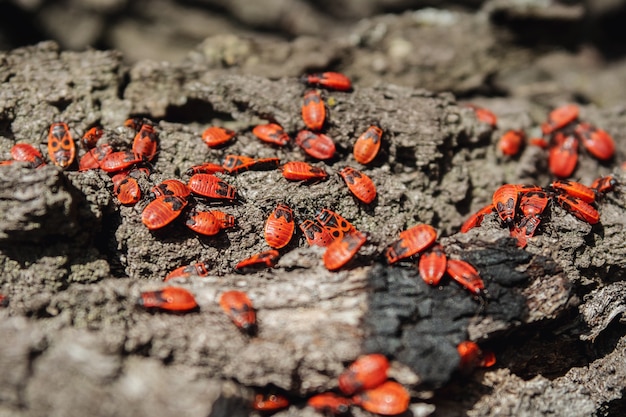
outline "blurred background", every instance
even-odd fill
[[[352,0],[76,0],[0,0],[0,50],[7,50],[49,39],[56,40],[64,50],[83,50],[88,47],[120,50],[129,64],[144,59],[178,61],[207,37],[229,34],[245,37],[290,40],[303,36],[331,38],[351,33],[362,19],[383,14],[401,14],[407,11],[432,8],[473,13],[480,11],[487,12],[490,22],[510,30],[519,42],[528,46],[558,46],[572,49],[584,44],[594,44],[606,59],[619,59],[626,51],[626,0]]]

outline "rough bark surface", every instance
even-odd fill
[[[524,250],[517,248],[495,213],[486,216],[481,226],[461,235],[458,228],[471,213],[491,201],[492,192],[504,183],[550,184],[546,151],[529,146],[516,158],[504,158],[496,149],[497,138],[509,127],[536,131],[552,106],[577,99],[602,105],[581,104],[581,117],[610,132],[617,141],[617,157],[602,165],[582,150],[575,177],[585,183],[611,172],[622,185],[626,180],[619,165],[626,150],[626,116],[619,102],[624,92],[622,60],[605,66],[594,54],[537,51],[514,44],[512,34],[489,19],[510,24],[518,19],[579,23],[583,12],[575,6],[531,12],[492,2],[480,14],[428,10],[366,19],[333,42],[311,37],[271,41],[227,35],[208,38],[178,63],[145,60],[126,67],[121,53],[110,51],[65,52],[53,41],[0,53],[0,152],[6,160],[15,142],[30,143],[46,154],[45,137],[52,121],[67,121],[76,137],[98,122],[106,132],[100,142],[130,150],[135,132],[122,124],[130,115],[152,118],[159,133],[159,150],[150,174],[137,177],[145,197],[133,207],[118,204],[110,177],[101,171],[61,171],[51,164],[34,170],[20,163],[0,167],[0,292],[9,298],[0,313],[0,416],[249,416],[253,393],[273,389],[288,396],[293,404],[276,416],[320,415],[304,405],[309,395],[337,388],[337,375],[362,352],[382,352],[393,360],[391,376],[411,389],[412,403],[407,415],[610,415],[624,409],[622,394],[626,382],[624,314],[626,256],[624,218],[626,195],[618,188],[598,202],[601,222],[593,227],[551,203],[538,233]],[[277,149],[254,138],[251,128],[265,121],[279,122],[292,136],[304,126],[299,112],[305,87],[296,78],[305,71],[337,66],[355,80],[354,92],[323,92],[331,116],[324,131],[338,144],[336,157],[319,165],[331,173],[329,180],[306,185],[286,181],[277,169],[220,176],[236,188],[241,201],[226,206],[194,196],[189,205],[202,209],[218,207],[236,217],[238,226],[212,237],[200,237],[184,226],[182,218],[153,233],[140,222],[150,187],[168,178],[188,179],[184,170],[201,162],[218,162],[227,154],[309,161],[296,144]],[[290,205],[298,222],[331,207],[369,237],[353,261],[339,272],[328,272],[321,261],[323,249],[308,246],[299,232],[283,251],[276,267],[242,275],[232,271],[240,259],[267,249],[263,234],[264,221],[279,201]],[[412,261],[387,266],[382,253],[401,231],[417,223],[433,224],[449,257],[469,261],[479,270],[488,290],[482,302],[446,277],[437,288],[425,285]],[[188,315],[148,311],[136,305],[141,292],[163,288],[162,278],[176,266],[204,260],[210,266],[210,275],[172,281],[194,293],[200,308]],[[253,337],[242,334],[221,311],[217,301],[223,290],[246,290],[258,311],[259,333]],[[497,353],[496,368],[468,374],[460,372],[456,344],[468,338]],[[352,158],[352,141],[373,122],[385,130],[381,154],[370,167],[361,166]],[[379,188],[376,201],[367,207],[352,197],[337,172],[347,164],[363,170]],[[499,117],[498,129],[490,129],[456,96],[499,91],[501,96],[471,100],[493,110]],[[208,149],[199,136],[212,123],[238,131],[238,136],[227,148]],[[370,415],[353,406],[354,416]]]

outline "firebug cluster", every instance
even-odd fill
[[[128,119],[123,125],[134,133],[131,149],[117,150],[107,143],[105,130],[99,126],[90,127],[79,142],[84,149],[78,163],[78,171],[100,169],[111,177],[114,193],[120,204],[132,206],[144,199],[148,200],[141,212],[141,223],[158,237],[158,231],[167,227],[177,227],[176,220],[200,236],[213,236],[238,226],[235,216],[220,209],[200,210],[198,200],[213,205],[231,205],[243,201],[236,190],[223,176],[279,169],[285,181],[301,182],[308,185],[327,180],[332,173],[329,168],[316,165],[316,161],[330,161],[338,157],[334,140],[326,132],[329,114],[325,101],[325,90],[353,91],[349,77],[334,71],[301,77],[307,88],[303,93],[300,116],[306,128],[291,135],[273,120],[252,127],[252,134],[267,146],[278,147],[299,146],[308,160],[281,161],[277,158],[227,154],[221,162],[209,161],[190,167],[184,171],[188,179],[171,178],[154,185],[148,190],[142,190],[138,179],[142,174],[148,179],[152,171],[152,163],[159,155],[159,131],[152,121],[141,118]],[[289,203],[280,200],[264,220],[263,235],[268,249],[236,261],[234,271],[241,273],[275,267],[282,253],[289,250],[298,229],[309,245],[325,248],[321,261],[329,271],[337,271],[349,264],[368,241],[370,235],[357,229],[338,212],[322,206],[313,218],[298,219]],[[600,218],[596,205],[599,198],[617,185],[613,177],[601,177],[588,187],[574,181],[556,180],[547,186],[505,184],[494,192],[492,202],[471,216],[460,229],[464,233],[480,225],[485,215],[495,212],[521,247],[536,233],[550,203],[555,202],[581,220],[595,225]],[[329,415],[346,413],[354,405],[379,415],[397,415],[408,410],[411,395],[401,384],[388,379],[389,362],[384,355],[371,354],[360,357],[339,376],[337,390],[316,395],[308,399],[307,405]],[[449,259],[443,246],[437,242],[437,231],[428,224],[417,224],[400,232],[397,239],[387,245],[382,257],[391,265],[409,260],[415,263],[421,277],[429,286],[438,286],[446,275],[476,297],[482,298],[486,293],[485,283],[474,266],[462,259]],[[577,163],[579,142],[595,159],[608,160],[614,156],[615,145],[608,132],[578,120],[578,107],[570,105],[553,110],[541,127],[545,138],[530,140],[531,144],[548,147],[550,172],[557,177],[570,177]],[[168,273],[163,279],[167,286],[154,290],[141,292],[136,302],[143,309],[181,314],[199,310],[200,306],[191,292],[170,283],[197,277],[206,277],[211,269],[207,261],[182,265]],[[255,308],[250,297],[243,291],[225,290],[216,301],[227,319],[246,335],[255,337],[258,331]],[[68,124],[55,121],[49,128],[47,144],[49,160],[63,170],[72,168],[78,152]],[[376,184],[364,171],[346,165],[336,172],[355,199],[355,203],[366,207],[375,204],[377,197]],[[367,168],[378,157],[385,131],[373,123],[355,139],[352,153],[356,162]],[[466,341],[458,345],[461,369],[492,366],[496,359],[491,352],[483,351],[474,342]],[[32,169],[43,167],[46,159],[37,148],[25,143],[17,143],[11,150],[11,160],[1,161],[0,166],[24,161]],[[229,147],[241,133],[221,126],[208,126],[198,138],[211,149]],[[251,408],[261,411],[275,411],[289,406],[289,399],[277,393],[256,395]],[[523,130],[512,130],[504,134],[498,145],[503,154],[513,156],[520,152],[526,140]],[[470,105],[479,120],[493,127],[497,126],[497,117],[487,109]],[[9,299],[0,294],[0,306],[5,306]]]

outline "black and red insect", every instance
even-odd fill
[[[388,359],[383,354],[375,353],[360,356],[349,366],[347,370],[340,374],[338,378],[338,383],[340,391],[347,395],[351,395],[359,391],[377,387],[387,380],[387,374],[390,367]]]
[[[308,155],[314,158],[322,160],[332,159],[336,151],[336,147],[334,141],[327,135],[320,133],[319,134],[308,130],[301,130],[297,135],[295,140],[296,144],[302,148]]]
[[[186,265],[181,266],[175,269],[170,272],[164,277],[163,281],[167,281],[178,278],[187,278],[193,276],[203,277],[208,275],[208,268],[205,262],[198,262],[197,263]]]
[[[362,233],[355,229],[354,229],[335,240],[329,244],[323,256],[323,261],[326,268],[330,271],[335,271],[346,265],[356,254],[362,246],[366,243],[367,237]]]
[[[33,146],[29,144],[23,143],[17,143],[12,147],[10,152],[12,157],[14,161],[27,162],[30,168],[38,168],[44,166],[45,162],[43,156],[40,151]]]
[[[510,156],[514,156],[518,155],[522,148],[524,144],[525,138],[525,134],[523,130],[508,130],[501,136],[498,142],[498,148],[503,155]]]
[[[168,287],[161,290],[142,292],[137,302],[141,306],[148,309],[154,309],[181,313],[184,312],[188,312],[196,310],[198,306],[194,296],[186,289],[178,287]]]
[[[332,90],[348,92],[352,90],[352,84],[350,78],[339,72],[328,71],[326,72],[304,75],[301,80],[310,86],[324,88]]]
[[[222,165],[214,163],[207,162],[202,164],[192,166],[185,171],[185,175],[191,176],[195,174],[211,174],[219,172],[223,172],[225,171]]]
[[[376,187],[370,177],[363,173],[351,167],[346,167],[339,172],[339,173],[352,193],[357,199],[366,204],[370,204],[376,198],[377,192]]]
[[[141,190],[138,182],[134,177],[127,176],[127,177],[118,182],[114,186],[114,192],[119,202],[123,205],[133,205],[137,203],[141,198]]]
[[[79,171],[83,171],[100,168],[102,163],[106,157],[113,153],[113,148],[108,144],[104,143],[95,147],[91,149],[86,153],[82,156],[79,162]]]
[[[221,147],[229,142],[236,136],[236,132],[232,130],[222,127],[215,126],[211,126],[204,130],[201,136],[202,140],[208,147],[213,148]]]
[[[185,199],[190,195],[191,191],[187,185],[181,181],[176,179],[168,179],[163,181],[159,184],[150,189],[152,199],[157,197],[171,195],[180,197]]]
[[[436,230],[432,226],[425,224],[419,224],[399,233],[399,239],[395,241],[387,247],[385,254],[388,263],[392,264],[402,259],[407,258],[423,251],[431,246],[435,242],[437,234]]]
[[[329,245],[334,239],[331,235],[327,229],[318,222],[314,220],[306,219],[299,226],[307,242],[311,246],[318,246],[325,247]]]
[[[294,232],[295,227],[295,223],[293,215],[293,210],[285,204],[279,203],[270,215],[266,221],[264,229],[264,237],[269,246],[275,249],[279,249],[285,247],[290,242]]]
[[[464,106],[469,108],[473,110],[476,118],[480,121],[489,125],[494,129],[497,125],[497,117],[494,113],[487,109],[473,104],[465,104]]]
[[[289,136],[284,130],[281,126],[275,123],[268,123],[255,126],[252,131],[255,136],[263,142],[279,146],[284,146],[288,144],[290,140]]]
[[[149,203],[144,209],[142,213],[142,221],[149,230],[154,230],[162,228],[168,225],[180,215],[183,209],[188,203],[186,199],[176,196],[161,196]]]
[[[49,127],[48,144],[47,146],[50,159],[53,163],[63,169],[68,168],[73,162],[76,155],[76,147],[69,128],[67,124],[63,122],[55,122]]]
[[[484,367],[484,368],[493,366],[496,362],[496,358],[494,353],[490,351],[483,351],[474,341],[463,341],[456,346],[460,357],[459,368],[463,371],[470,371],[477,367]]]
[[[143,162],[142,158],[138,157],[131,151],[118,151],[108,154],[100,163],[100,168],[108,173],[113,173],[125,170]]]
[[[472,293],[479,296],[483,296],[485,285],[477,270],[470,264],[466,261],[454,259],[448,259],[446,271],[451,278],[463,287]]]
[[[206,236],[214,236],[222,230],[219,220],[209,211],[201,211],[194,208],[187,213],[186,216],[185,225],[190,229],[199,234]]]
[[[348,412],[352,403],[351,399],[339,395],[332,392],[326,392],[324,393],[318,394],[311,397],[307,400],[307,405],[311,407],[322,414],[331,416],[339,414],[344,414]]]
[[[354,226],[340,215],[337,213],[328,209],[322,209],[320,213],[316,216],[316,220],[328,231],[334,241],[336,239],[342,238],[345,234],[355,230]]]
[[[301,112],[303,120],[308,129],[318,132],[322,130],[326,119],[326,109],[325,104],[319,91],[314,89],[305,92]]]
[[[254,334],[256,331],[256,314],[252,303],[248,296],[245,292],[232,290],[234,291],[226,291],[220,296],[219,303],[221,307],[226,314],[237,327],[249,334]]]
[[[270,268],[274,267],[279,258],[280,255],[278,251],[274,249],[258,253],[251,256],[238,262],[234,269],[237,272],[243,272],[249,269],[261,267],[265,267]]]
[[[137,159],[141,159],[143,161],[152,161],[156,155],[158,148],[158,134],[152,124],[144,123],[141,127],[138,133],[134,137],[132,149],[134,154]]]
[[[373,125],[357,138],[353,148],[353,154],[356,161],[364,165],[366,165],[373,161],[377,156],[381,146],[381,140],[383,135],[383,131],[379,126]]]
[[[462,233],[466,233],[473,228],[481,225],[485,215],[487,215],[495,211],[495,207],[491,202],[470,216],[462,225],[460,231]]]
[[[389,380],[376,387],[371,389],[365,390],[353,396],[352,399],[353,404],[357,405],[375,414],[386,415],[396,415],[406,412],[408,408],[410,400],[410,395],[406,389],[400,384],[394,381]]]
[[[232,201],[237,198],[236,189],[221,179],[211,174],[195,174],[189,179],[188,186],[193,194],[213,199]]]
[[[82,137],[80,142],[85,149],[89,150],[93,148],[97,145],[98,140],[105,134],[101,126],[94,126],[85,132]]]
[[[445,273],[447,268],[447,257],[441,245],[435,244],[421,255],[418,264],[418,268],[420,275],[425,282],[430,285],[437,286]]]
[[[322,168],[310,164],[306,162],[298,161],[286,162],[281,168],[280,168],[283,176],[288,180],[293,181],[322,181],[328,177],[328,173]]]

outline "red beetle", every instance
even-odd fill
[[[79,171],[84,171],[92,169],[98,169],[105,158],[113,152],[113,150],[110,145],[105,143],[101,145],[97,146],[90,150],[80,159],[79,164]]]
[[[302,81],[311,86],[323,87],[328,89],[347,92],[352,90],[352,85],[350,79],[342,73],[336,72],[325,72],[321,73],[318,73],[306,75],[302,77]]]
[[[407,411],[410,400],[410,396],[408,392],[403,386],[396,382],[392,381],[387,381],[376,387],[362,392],[352,397],[352,402],[366,410],[379,415],[394,415],[403,413]]]
[[[232,130],[221,127],[211,126],[206,129],[202,134],[202,141],[208,146],[212,148],[223,146],[236,136],[236,132]]]
[[[290,405],[289,400],[285,397],[281,395],[273,393],[274,394],[256,394],[254,399],[252,403],[252,408],[255,410],[269,412],[275,411],[286,408]]]
[[[274,267],[279,257],[279,251],[271,249],[254,255],[239,262],[235,267],[235,271],[239,272],[243,272],[244,269],[252,267],[265,266],[269,268]]]
[[[496,361],[495,355],[491,352],[483,352],[475,342],[469,341],[464,341],[457,345],[457,350],[460,357],[460,361],[459,368],[463,370],[471,370],[477,367],[489,367],[494,365]]]
[[[187,278],[193,276],[203,277],[208,275],[208,270],[207,265],[203,262],[198,262],[194,264],[184,265],[179,267],[173,270],[165,276],[164,281],[168,281],[172,279],[179,278]]]
[[[482,122],[489,124],[494,129],[497,125],[497,117],[494,113],[487,109],[477,106],[473,104],[465,104],[466,107],[471,108],[474,112],[477,119]]]
[[[492,213],[495,209],[493,204],[491,203],[482,208],[472,215],[465,221],[461,227],[461,233],[466,233],[473,228],[480,226],[483,220],[485,215]]]
[[[217,210],[211,210],[210,213],[215,217],[219,224],[221,229],[231,228],[235,227],[235,218],[233,215]]]
[[[50,127],[48,137],[48,153],[50,158],[53,163],[63,169],[69,167],[74,161],[76,153],[76,147],[69,128],[67,124],[63,122],[55,122]]]
[[[423,251],[432,245],[435,241],[437,233],[435,229],[431,226],[426,224],[419,224],[400,233],[400,238],[387,247],[385,254],[389,264],[392,264],[402,259],[406,258]]]
[[[527,193],[522,194],[520,198],[520,202],[519,206],[524,216],[541,215],[545,209],[549,201],[547,193],[544,191],[532,191]]]
[[[370,177],[359,171],[351,167],[346,167],[339,172],[339,175],[343,178],[349,189],[355,197],[365,204],[369,204],[375,199],[377,194],[375,185],[374,184]]]
[[[558,132],[555,136],[555,145],[550,148],[549,153],[548,163],[550,171],[552,174],[560,178],[565,178],[571,176],[576,166],[578,158],[578,139],[572,135],[565,136]]]
[[[224,168],[221,165],[213,163],[204,163],[202,164],[193,166],[186,170],[185,173],[186,175],[191,176],[195,174],[212,174],[218,172],[224,172]]]
[[[437,244],[421,255],[418,266],[420,275],[427,284],[435,286],[438,285],[441,279],[445,273],[447,268],[447,259],[442,246]]]
[[[588,203],[592,203],[595,201],[596,195],[595,191],[591,188],[577,182],[568,180],[556,180],[551,183],[550,186],[553,189],[567,194],[580,199]]]
[[[352,224],[350,223],[337,213],[332,211],[328,209],[323,209],[316,217],[316,219],[329,233],[333,239],[333,240],[341,238],[347,233],[349,233],[354,230],[355,230]]]
[[[550,134],[560,129],[573,122],[578,118],[579,112],[578,106],[573,104],[569,104],[557,108],[551,111],[548,117],[548,121],[541,125],[542,132],[546,135]]]
[[[325,393],[319,394],[309,398],[307,401],[307,405],[312,408],[325,415],[330,415],[343,414],[348,412],[352,402],[351,400],[331,392],[327,392]]]
[[[133,166],[142,162],[143,160],[137,157],[133,152],[129,151],[116,151],[118,152],[113,152],[108,155],[102,160],[100,164],[100,168],[106,172],[113,173],[125,170]]]
[[[291,241],[295,227],[292,209],[285,204],[279,203],[272,213],[270,215],[265,223],[264,232],[265,239],[269,246],[275,249],[279,249],[284,247]]]
[[[185,312],[197,309],[198,305],[194,297],[190,292],[183,288],[177,287],[168,287],[161,290],[154,291],[142,292],[138,301],[139,305],[145,308],[152,308],[169,311],[180,312]]]
[[[166,226],[178,217],[181,213],[183,209],[187,204],[187,200],[177,196],[161,196],[149,203],[144,209],[142,213],[142,221],[149,230],[159,229]]]
[[[521,248],[526,247],[528,238],[532,237],[536,232],[541,221],[541,218],[537,215],[527,215],[520,220],[520,222],[513,227],[510,232],[511,236],[517,239],[517,246]]]
[[[220,223],[211,212],[205,211],[200,211],[193,209],[187,214],[187,218],[185,222],[186,226],[195,232],[207,236],[212,236],[220,232],[221,228],[221,224]]]
[[[484,287],[484,283],[477,271],[474,267],[465,261],[452,259],[448,259],[447,264],[447,272],[453,280],[474,294],[481,296],[483,295]]]
[[[518,186],[513,184],[505,184],[497,189],[492,196],[492,203],[502,221],[511,228],[513,225],[516,207],[518,202],[519,190]]]
[[[144,124],[149,123],[151,122],[147,119],[142,117],[133,117],[135,118],[130,118],[125,121],[124,124],[125,127],[128,127],[137,132],[140,130],[143,125]]]
[[[264,124],[255,126],[252,131],[253,134],[262,141],[271,144],[280,146],[284,146],[288,144],[290,139],[289,136],[283,129],[280,125],[273,123]]]
[[[330,271],[336,271],[348,263],[365,243],[367,239],[365,235],[355,229],[345,234],[342,237],[334,240],[327,248],[323,256],[323,261],[326,268]]]
[[[131,177],[126,177],[119,182],[114,185],[114,192],[119,202],[123,205],[133,205],[137,203],[141,198],[141,190],[138,183],[136,179]]]
[[[334,240],[326,228],[316,221],[307,219],[299,225],[309,245],[312,246],[316,245],[318,246],[325,247],[329,245]]]
[[[135,135],[132,148],[133,152],[137,158],[146,161],[152,161],[156,154],[158,149],[158,134],[152,125],[148,123],[144,123],[141,127],[138,133]]]
[[[525,138],[525,134],[523,130],[509,130],[503,134],[499,140],[498,145],[499,150],[505,155],[509,156],[513,156],[517,155],[520,151],[524,143]]]
[[[324,134],[317,134],[307,130],[303,130],[298,133],[295,140],[296,144],[302,148],[308,155],[314,158],[322,160],[326,160],[330,159],[334,156],[336,149],[334,142],[330,137]]]
[[[298,181],[320,181],[326,179],[328,175],[326,171],[322,168],[311,165],[305,162],[297,161],[292,161],[284,164],[281,168],[282,174],[287,180]]]
[[[614,156],[615,150],[615,143],[612,137],[605,131],[595,127],[587,123],[579,123],[575,129],[575,133],[589,153],[598,159],[605,161],[610,159]]]
[[[85,149],[91,149],[95,147],[99,139],[103,136],[104,132],[101,126],[94,126],[84,133],[83,137],[81,139],[81,143]]]
[[[225,291],[220,297],[219,304],[228,317],[232,320],[235,325],[249,334],[255,333],[256,327],[256,315],[252,303],[245,292],[237,291]]]
[[[14,145],[11,149],[11,154],[12,158],[16,161],[24,162],[28,162],[30,168],[38,168],[42,166],[46,165],[43,156],[39,150],[29,144],[23,143],[19,143]]]
[[[603,194],[613,190],[617,184],[617,182],[614,177],[610,176],[604,176],[606,177],[601,177],[595,180],[592,184],[590,188],[594,190],[597,195]]]
[[[557,196],[557,202],[566,210],[576,217],[592,225],[599,222],[599,213],[595,208],[581,199],[568,195],[561,194]]]
[[[381,139],[384,131],[378,126],[372,125],[362,134],[359,137],[356,141],[353,148],[353,154],[356,161],[364,165],[368,164],[374,160],[378,153],[381,145]]]
[[[176,179],[168,179],[155,186],[151,188],[151,192],[152,198],[169,195],[177,196],[186,199],[190,195],[191,191],[188,186],[184,183]]]
[[[246,171],[250,169],[255,165],[256,161],[254,158],[239,155],[235,155],[229,154],[224,157],[223,161],[222,166],[227,173],[231,174],[235,174],[241,172]]]
[[[324,102],[319,91],[315,90],[310,90],[305,93],[303,102],[302,111],[301,111],[303,120],[306,126],[313,131],[319,131],[322,129],[325,122],[326,114],[326,110]]]
[[[374,388],[378,386],[387,380],[387,373],[390,366],[389,362],[385,356],[381,354],[369,354],[358,357],[338,378],[339,387],[342,392],[347,395],[351,395],[358,391]]]
[[[236,189],[217,177],[211,174],[194,174],[190,179],[188,185],[192,192],[198,195],[214,199],[229,200],[231,201],[236,199]]]

